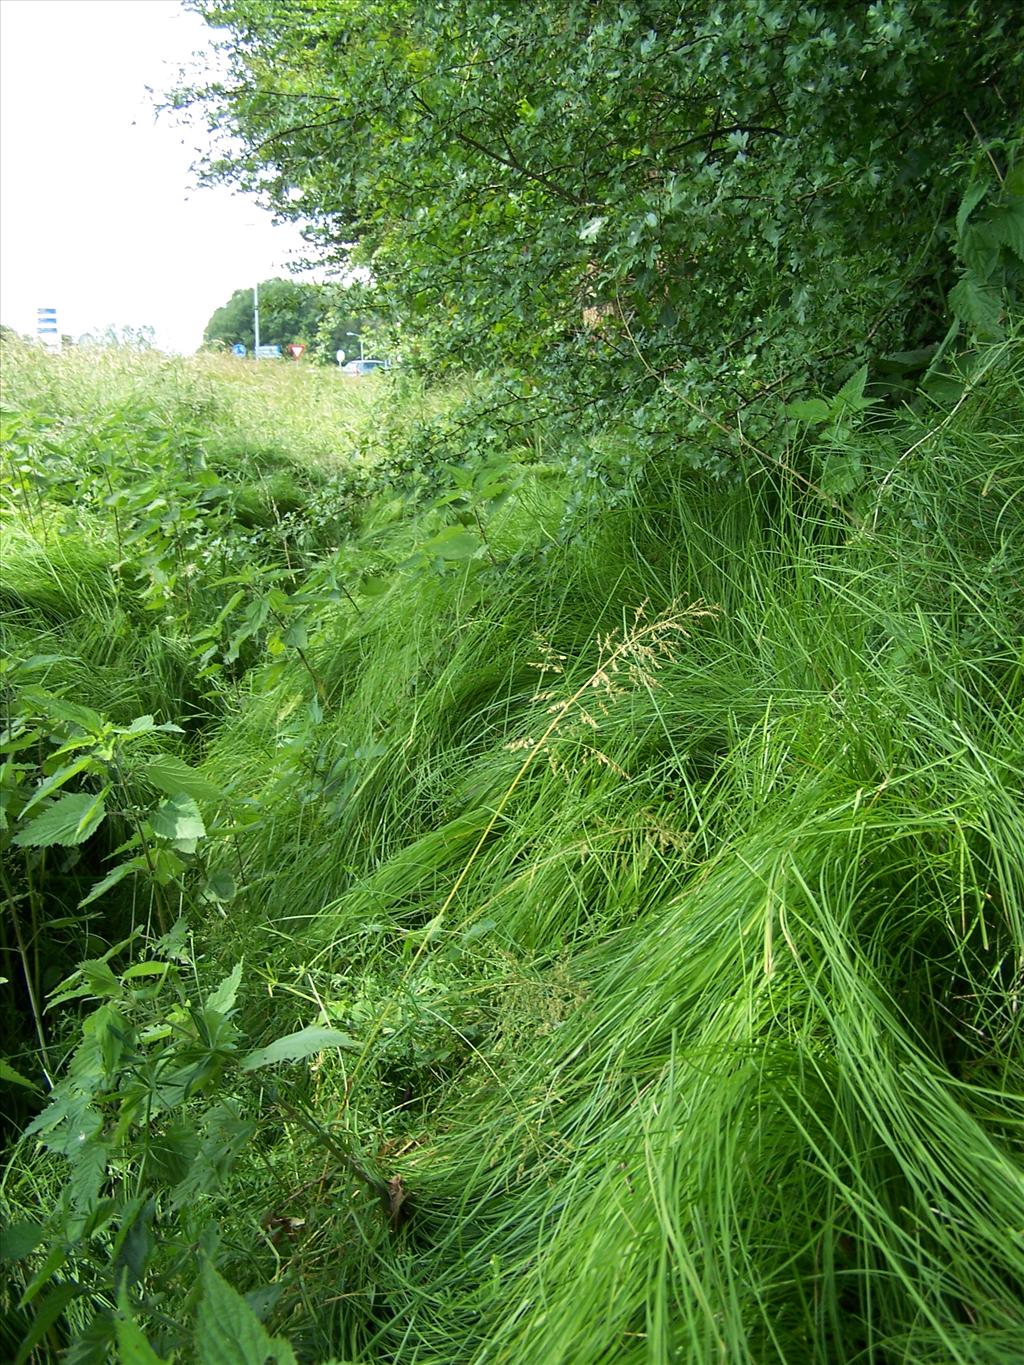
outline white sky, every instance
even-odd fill
[[[0,0],[0,322],[34,336],[37,307],[57,307],[59,330],[73,336],[108,325],[152,325],[164,350],[195,350],[211,313],[238,289],[270,276],[289,274],[289,261],[303,251],[297,228],[275,225],[258,203],[219,187],[197,191],[189,167],[205,134],[177,126],[167,114],[157,122],[146,85],[161,93],[174,84],[177,69],[210,44],[211,30],[175,0]]]

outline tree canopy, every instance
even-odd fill
[[[394,0],[190,0],[218,31],[229,75],[204,88],[178,92],[178,104],[200,104],[226,144],[205,171],[260,192],[279,214],[301,221],[328,261],[368,267],[408,354],[477,369],[557,373],[566,411],[627,409],[639,439],[678,438],[680,401],[731,429],[741,417],[753,431],[809,381],[852,373],[870,357],[935,346],[949,326],[948,294],[958,279],[952,225],[965,185],[977,179],[995,192],[1014,154],[1006,139],[1019,133],[1024,66],[1021,13],[999,0],[889,0],[868,6],[786,0],[621,0],[545,0],[529,6],[471,0],[453,6]],[[960,311],[968,324],[985,303],[978,294]]]
[[[333,363],[338,349],[352,352],[362,327],[360,318],[349,315],[345,290],[336,287],[324,286],[277,277],[260,282],[258,288],[261,344],[286,346],[296,342],[306,344],[312,357]],[[204,331],[204,342],[219,342],[229,345],[240,343],[251,349],[255,342],[253,288],[235,290],[228,302],[213,313]]]

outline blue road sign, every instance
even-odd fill
[[[237,343],[232,345],[232,351],[234,355],[242,357],[246,356],[247,352],[247,347],[243,344]]]

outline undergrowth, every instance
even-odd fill
[[[740,485],[655,466],[598,519],[574,515],[580,493],[559,466],[521,451],[408,480],[401,425],[381,389],[326,425],[362,452],[370,429],[389,430],[393,457],[367,478],[280,422],[273,443],[239,447],[234,372],[119,357],[116,416],[86,396],[84,372],[27,358],[10,387],[5,515],[5,1015],[11,1124],[1,1191],[8,1354],[21,1360],[213,1360],[223,1331],[239,1360],[408,1362],[1000,1362],[1024,1356],[1024,1076],[1019,1025],[1024,972],[1024,469],[1022,344],[1011,336],[939,399],[880,418],[864,404],[828,433],[794,419],[789,446]],[[289,481],[289,509],[267,489],[267,470]]]

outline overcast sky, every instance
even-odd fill
[[[203,133],[181,129],[167,115],[157,121],[146,88],[167,89],[180,66],[209,44],[209,29],[175,0],[0,0],[0,322],[34,335],[37,307],[57,307],[60,330],[73,336],[111,324],[155,327],[158,345],[170,350],[194,351],[210,314],[237,289],[273,275],[284,274],[303,245],[294,226],[277,227],[258,204],[221,188],[196,191],[190,169]]]

